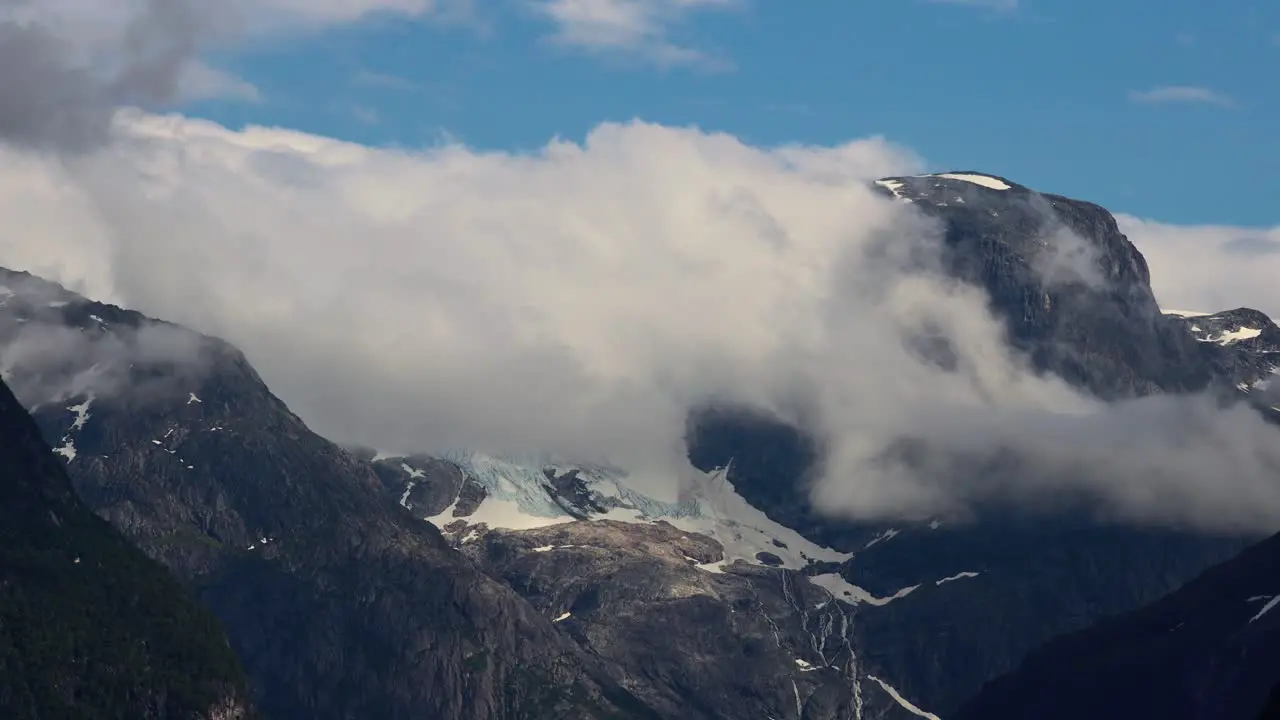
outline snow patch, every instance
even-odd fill
[[[1278,595],[1273,597],[1263,606],[1259,612],[1250,619],[1250,623],[1257,621],[1272,610],[1278,605],[1280,605],[1280,595]]]
[[[903,708],[914,715],[931,720],[941,720],[941,718],[935,714],[924,711],[907,700],[894,688],[884,681],[877,677],[868,675],[868,679],[875,682]]]
[[[68,462],[72,461],[76,458],[77,452],[73,441],[69,438],[63,438],[63,445],[53,450],[54,453],[60,455],[65,458]]]
[[[190,405],[194,403],[198,404],[202,404],[202,400],[194,393],[189,393],[189,398],[186,405]]]
[[[884,541],[889,540],[901,533],[896,529],[889,529],[874,538],[864,546],[864,549],[868,549]]]
[[[67,462],[73,461],[77,456],[77,451],[73,438],[73,434],[83,430],[87,421],[91,416],[89,412],[95,398],[93,394],[88,394],[80,404],[69,406],[65,409],[74,415],[74,419],[68,431],[61,440],[62,444],[52,451],[65,458]]]
[[[553,623],[558,623],[568,619],[572,616],[572,612],[566,612],[561,615],[553,619]]]
[[[1161,309],[1161,313],[1165,315],[1171,315],[1184,318],[1197,317],[1206,317],[1211,315],[1211,313],[1197,311],[1193,311],[1170,309]]]
[[[77,405],[70,406],[66,409],[75,415],[75,419],[71,427],[71,431],[78,431],[83,429],[87,421],[90,417],[89,410],[95,398],[91,393],[83,402]]]
[[[517,502],[502,499],[490,498],[482,503],[475,513],[464,519],[470,524],[484,524],[491,528],[502,528],[514,530],[525,530],[551,526],[574,521],[571,516],[549,517],[528,514]]]
[[[974,572],[962,572],[955,575],[936,581],[935,585],[940,586],[946,583],[962,579],[979,577],[980,573]]]
[[[739,494],[728,479],[730,467],[697,476],[690,491],[695,513],[662,518],[679,529],[704,535],[717,540],[724,547],[724,558],[720,566],[728,566],[739,560],[752,564],[762,564],[756,557],[757,553],[766,552],[780,559],[780,567],[788,569],[802,569],[812,561],[843,562],[853,558],[852,554],[818,546],[795,531],[771,520],[765,513],[751,505]]]
[[[882,598],[877,598],[868,591],[847,581],[840,575],[836,573],[828,573],[809,577],[810,582],[827,590],[832,596],[849,604],[865,603],[875,606],[882,606],[906,596],[918,589],[919,585],[904,588],[893,595]]]
[[[597,505],[609,508],[606,512],[590,514],[589,519],[637,523],[665,521],[684,531],[716,539],[724,548],[724,559],[697,567],[715,573],[738,561],[764,566],[756,554],[768,553],[781,561],[770,566],[799,570],[814,561],[845,562],[853,555],[822,547],[774,521],[739,495],[728,478],[729,467],[707,473],[694,473],[685,485],[682,497],[669,502],[635,490],[642,483],[621,469],[596,466],[573,466],[562,463],[541,462],[536,458],[516,461],[475,453],[446,455],[444,459],[457,465],[469,479],[485,488],[486,496],[474,514],[466,518],[452,517],[458,501],[428,520],[440,528],[463,519],[469,525],[484,523],[491,528],[524,530],[576,521],[556,500],[546,471],[561,475],[574,470]],[[407,472],[414,473],[408,465],[403,465]]]
[[[408,503],[409,497],[416,484],[414,481],[410,481],[407,485],[399,501],[399,502],[402,507],[409,508]]]
[[[883,187],[891,192],[896,198],[909,201],[900,190],[905,186],[903,182],[897,180],[887,179],[875,180],[876,185]]]
[[[1216,339],[1216,342],[1221,345],[1227,345],[1244,340],[1256,338],[1262,334],[1261,329],[1255,328],[1248,328],[1242,327],[1225,333]]]
[[[925,176],[962,181],[978,185],[989,189],[1000,190],[1009,190],[1012,186],[996,178],[984,175],[961,173],[943,173]]]

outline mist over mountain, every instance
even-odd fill
[[[31,160],[18,161],[42,186],[69,188],[51,196],[14,189],[12,212],[41,222],[39,244],[18,239],[0,261],[47,272],[63,282],[235,341],[307,421],[335,440],[410,453],[482,448],[507,454],[548,453],[646,470],[656,495],[675,498],[689,469],[681,440],[687,412],[708,403],[742,406],[808,426],[825,453],[814,495],[824,510],[869,519],[969,513],[993,501],[1035,507],[1071,494],[1122,520],[1264,530],[1274,527],[1280,502],[1265,479],[1276,462],[1257,414],[1216,404],[1210,389],[1217,345],[1191,339],[1159,312],[1146,264],[1107,212],[1004,182],[1008,190],[940,176],[891,180],[900,193],[924,193],[909,203],[869,180],[912,161],[882,141],[860,141],[838,148],[754,149],[728,137],[634,123],[600,128],[581,146],[561,142],[535,155],[479,155],[457,146],[415,153],[376,150],[264,128],[234,133],[200,121],[135,115],[121,120],[122,141],[68,169]],[[935,482],[931,466],[975,467],[966,479]],[[990,474],[982,470],[997,458],[1022,471]],[[205,149],[197,156],[181,149],[193,141]]]
[[[1259,311],[1166,315],[1155,301],[1146,264],[1105,210],[979,173],[950,173],[850,185],[847,196],[886,222],[831,267],[834,280],[799,306],[820,312],[821,323],[778,330],[790,345],[770,350],[745,373],[737,335],[708,329],[718,345],[672,347],[727,354],[703,392],[694,373],[618,392],[607,382],[669,372],[666,356],[582,355],[599,361],[591,383],[541,409],[538,387],[493,375],[483,390],[429,380],[439,368],[468,369],[402,350],[325,387],[322,403],[377,389],[374,370],[423,368],[389,412],[444,388],[463,428],[406,453],[342,450],[312,432],[273,394],[241,351],[223,341],[95,301],[24,273],[5,272],[0,361],[92,507],[196,589],[225,624],[264,711],[280,715],[392,717],[407,712],[458,713],[469,706],[484,717],[602,716],[651,717],[842,717],[858,708],[889,719],[918,711],[946,714],[1045,640],[1159,598],[1259,537],[1275,513],[1270,396],[1276,326]],[[294,382],[328,361],[315,334],[358,328],[336,321],[297,325],[296,342],[262,358],[295,359]],[[519,442],[458,446],[514,425],[528,411],[531,424]],[[364,300],[347,289],[327,309],[339,319]],[[784,384],[737,384],[792,373]],[[381,672],[388,663],[415,668],[409,675]],[[454,321],[455,350],[468,344]],[[427,423],[443,410],[424,402]],[[670,330],[650,324],[650,340]],[[271,320],[269,303],[253,317]]]

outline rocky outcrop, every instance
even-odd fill
[[[569,523],[529,531],[493,531],[462,547],[470,557],[522,594],[565,633],[602,662],[612,677],[666,717],[694,720],[764,717],[822,720],[853,717],[861,703],[858,660],[851,638],[853,607],[833,600],[831,593],[808,582],[800,573],[738,564],[713,573],[701,568],[724,557],[719,543],[704,536],[684,532],[667,523],[640,524],[603,521]]]

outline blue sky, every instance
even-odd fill
[[[556,135],[577,140],[601,121],[645,120],[728,132],[755,144],[833,143],[878,134],[914,149],[934,169],[980,169],[1042,189],[1090,199],[1118,211],[1179,223],[1280,224],[1280,199],[1272,169],[1280,165],[1280,4],[1270,0],[1107,0],[884,0],[880,2],[745,0],[549,0],[546,6],[512,0],[472,0],[469,12],[414,17],[378,16],[286,39],[261,39],[213,62],[257,88],[258,101],[212,100],[185,108],[189,113],[237,126],[247,123],[279,125],[372,144],[423,147],[448,136],[482,149],[534,149]],[[628,9],[633,15],[585,21],[580,11]]]

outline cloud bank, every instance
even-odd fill
[[[201,58],[212,50],[224,49],[252,36],[306,33],[379,15],[419,16],[454,13],[469,0],[231,0],[224,2],[181,0],[0,0],[0,139],[31,147],[79,153],[106,142],[115,112],[121,106],[153,107],[214,97],[253,101],[260,99],[257,88],[205,63]]]
[[[687,408],[712,396],[792,416],[800,406],[822,435],[830,454],[814,497],[826,509],[855,517],[897,517],[956,511],[997,497],[1028,505],[1067,493],[1084,493],[1121,519],[1260,529],[1280,524],[1279,444],[1255,414],[1191,398],[1159,398],[1112,407],[1033,372],[1011,351],[982,291],[946,279],[938,270],[939,229],[909,208],[868,191],[867,179],[919,169],[912,154],[874,137],[834,147],[752,147],[728,135],[640,123],[599,125],[581,144],[556,140],[535,153],[482,152],[456,145],[415,152],[376,149],[280,129],[250,128],[237,132],[180,116],[119,115],[115,142],[94,153],[62,163],[6,149],[0,156],[8,171],[0,180],[0,264],[47,275],[91,294],[228,338],[243,348],[275,391],[318,431],[337,440],[399,451],[547,452],[616,462],[671,481],[686,469],[680,442]],[[1280,254],[1268,252],[1276,231],[1167,227],[1123,217],[1126,228],[1151,260],[1161,299],[1203,310],[1250,302],[1267,311]],[[906,439],[924,440],[931,450],[906,463],[885,462],[885,451]],[[920,350],[922,339],[944,340],[955,357],[946,370]],[[1082,256],[1067,247],[1052,269],[1085,278]],[[1017,473],[983,473],[992,456],[1023,465]],[[974,468],[930,465],[956,456],[974,458]],[[1216,302],[1227,287],[1237,302]]]
[[[709,69],[726,69],[726,62],[702,50],[675,42],[670,38],[671,30],[689,15],[698,11],[731,9],[740,5],[739,0],[544,0],[533,7],[556,28],[551,40],[560,45],[595,54],[625,54],[639,57],[659,67],[694,66]]]
[[[1132,102],[1144,104],[1168,104],[1172,103],[1216,105],[1222,107],[1232,107],[1235,103],[1233,98],[1209,88],[1193,86],[1161,86],[1145,90],[1134,90],[1129,92],[1129,97]]]

